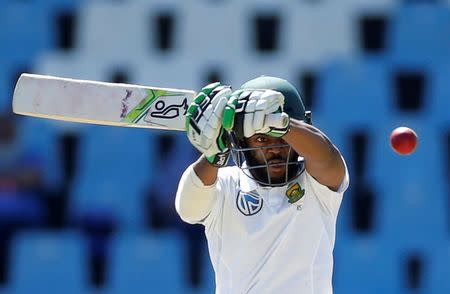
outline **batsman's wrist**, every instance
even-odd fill
[[[205,156],[206,160],[212,165],[219,168],[227,165],[230,151],[228,149],[227,151],[210,156],[209,157]]]

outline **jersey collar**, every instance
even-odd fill
[[[243,192],[249,192],[257,190],[260,186],[258,183],[245,174],[243,170],[241,169],[239,169],[239,175],[240,187]]]
[[[239,174],[240,188],[243,192],[247,192],[256,191],[261,189],[265,190],[274,189],[278,189],[281,191],[285,191],[293,182],[298,181],[301,176],[304,172],[304,170],[296,177],[290,181],[285,185],[277,187],[262,186],[257,182],[245,174],[243,170],[239,168]]]

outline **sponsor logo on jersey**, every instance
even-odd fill
[[[240,191],[237,196],[236,200],[236,204],[239,211],[243,214],[247,216],[250,216],[255,214],[259,212],[261,209],[263,205],[263,200],[257,193],[252,191],[247,193]]]
[[[304,195],[305,191],[301,186],[299,183],[296,182],[290,186],[286,191],[286,195],[288,199],[288,202],[292,204],[300,200]]]

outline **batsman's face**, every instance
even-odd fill
[[[261,134],[257,134],[245,140],[247,147],[256,149],[251,151],[251,157],[252,159],[251,166],[262,165],[270,165],[266,170],[266,168],[254,169],[253,172],[254,176],[260,179],[267,179],[267,169],[272,183],[280,183],[284,181],[287,167],[286,163],[288,160],[288,156],[290,156],[290,161],[294,161],[296,156],[295,152],[289,152],[290,147],[287,144],[283,139]]]

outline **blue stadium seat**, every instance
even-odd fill
[[[144,192],[147,187],[152,176],[152,155],[150,143],[150,137],[145,130],[99,126],[92,126],[87,129],[85,134],[80,141],[80,155],[79,168],[72,193],[72,207],[73,211],[88,209],[95,207],[103,209],[109,209],[115,214],[119,216],[119,222],[129,228],[136,228],[143,223],[142,217],[143,211]]]
[[[55,43],[54,37],[51,33],[50,24],[51,18],[45,6],[32,2],[9,1],[2,6],[0,21],[1,32],[0,37],[2,41],[1,52],[0,56],[5,56],[8,60],[21,61],[27,61],[32,62],[39,52],[52,48]]]
[[[57,133],[54,126],[56,122],[37,118],[21,116],[17,116],[18,120],[18,140],[21,146],[32,150],[42,159],[43,177],[44,183],[49,187],[58,187],[62,181],[62,176],[61,155],[58,149],[58,140]]]
[[[374,152],[370,154],[370,177],[378,200],[376,204],[378,213],[377,224],[381,231],[381,237],[401,243],[408,243],[415,245],[435,244],[446,239],[447,207],[446,200],[448,196],[445,191],[445,177],[442,159],[442,151],[440,141],[440,129],[425,121],[403,120],[399,117],[381,122],[379,131],[374,139]],[[401,124],[405,124],[415,129],[419,137],[419,142],[416,152],[409,156],[399,156],[392,151],[389,145],[389,135],[392,129]]]
[[[450,8],[446,5],[438,3],[424,3],[420,1],[416,3],[409,3],[399,7],[397,11],[392,15],[391,22],[391,29],[389,33],[387,42],[389,47],[391,57],[394,61],[403,63],[430,64],[428,63],[437,64],[450,58],[450,40],[448,37],[450,33]]]
[[[205,253],[203,257],[202,264],[202,271],[201,284],[197,287],[195,288],[191,287],[190,289],[186,289],[183,293],[190,294],[210,294],[215,293],[215,275],[214,270],[212,266],[208,251],[204,250]]]
[[[445,123],[448,126],[450,122],[450,117],[449,113],[450,105],[450,86],[448,82],[448,78],[450,75],[450,58],[448,62],[444,62],[441,64],[437,65],[433,68],[433,72],[431,84],[430,107],[430,114],[429,118],[439,125],[440,124],[445,127]]]
[[[37,1],[8,1],[2,5],[0,12],[0,38],[2,41],[2,45],[0,49],[0,61],[3,57],[10,61],[28,63],[33,63],[35,58],[44,52],[55,48],[57,44],[57,26],[56,17],[58,12],[75,10],[80,1],[74,0],[39,0]]]
[[[6,63],[0,60],[0,112],[5,113],[9,112],[11,111],[11,107],[12,89],[10,81],[10,73],[6,68]]]
[[[12,109],[12,103],[13,93],[16,81],[16,78],[18,74],[29,69],[29,60],[15,60],[13,56],[9,58],[10,54],[7,52],[2,52],[2,49],[0,49],[0,111],[2,112],[11,113]]]
[[[46,215],[46,210],[39,198],[32,194],[22,193],[15,191],[5,191],[3,188],[0,194],[0,222],[2,229],[7,229],[5,230],[27,227],[27,228],[34,227],[39,227],[45,223]]]
[[[334,271],[334,293],[339,294],[358,294],[401,293],[402,280],[399,263],[399,259],[394,250],[385,244],[380,244],[374,237],[366,237],[368,238],[350,239],[346,242],[337,243],[334,253],[335,258]]]
[[[203,294],[214,293],[215,291],[216,286],[215,279],[215,274],[209,255],[208,251],[205,251],[205,255],[203,257],[203,276],[202,281],[203,281],[201,289]]]
[[[77,234],[70,232],[59,233],[37,232],[23,233],[13,240],[11,260],[11,279],[8,289],[10,294],[41,293],[51,293],[58,294],[63,293],[74,294],[85,293],[88,288],[87,259],[85,255],[81,237]]]
[[[150,147],[150,133],[144,129],[122,128],[103,126],[89,126],[85,134],[80,141],[80,173],[91,176],[101,174],[120,176],[123,181],[131,181],[132,184],[137,184],[148,179],[151,175],[151,165],[152,155]]]
[[[101,173],[97,175],[87,175],[75,180],[71,195],[69,208],[71,215],[76,217],[90,211],[100,211],[109,215],[117,221],[120,228],[128,230],[135,230],[141,228],[144,223],[144,208],[143,187],[135,185],[122,179],[118,176],[114,176]]]
[[[106,293],[115,294],[138,293],[185,293],[184,290],[187,286],[185,279],[184,250],[184,242],[182,238],[173,232],[148,235],[142,234],[129,234],[117,235],[112,244],[111,253],[110,268],[105,287]]]
[[[447,240],[447,242],[443,242],[437,246],[433,247],[431,260],[431,264],[428,270],[429,282],[429,291],[423,293],[437,294],[442,293],[450,293],[450,280],[445,277],[450,277],[450,244]]]
[[[43,7],[48,10],[59,10],[64,9],[69,10],[77,8],[82,2],[83,1],[77,0],[36,0],[32,1],[34,2],[38,5]]]
[[[381,115],[385,115],[390,113],[389,67],[383,59],[379,58],[368,58],[354,61],[343,60],[339,62],[331,63],[323,69],[320,75],[320,87],[318,87],[317,98],[313,120],[315,119],[328,125],[334,126],[335,129],[343,129],[350,126],[365,125],[377,126]]]

